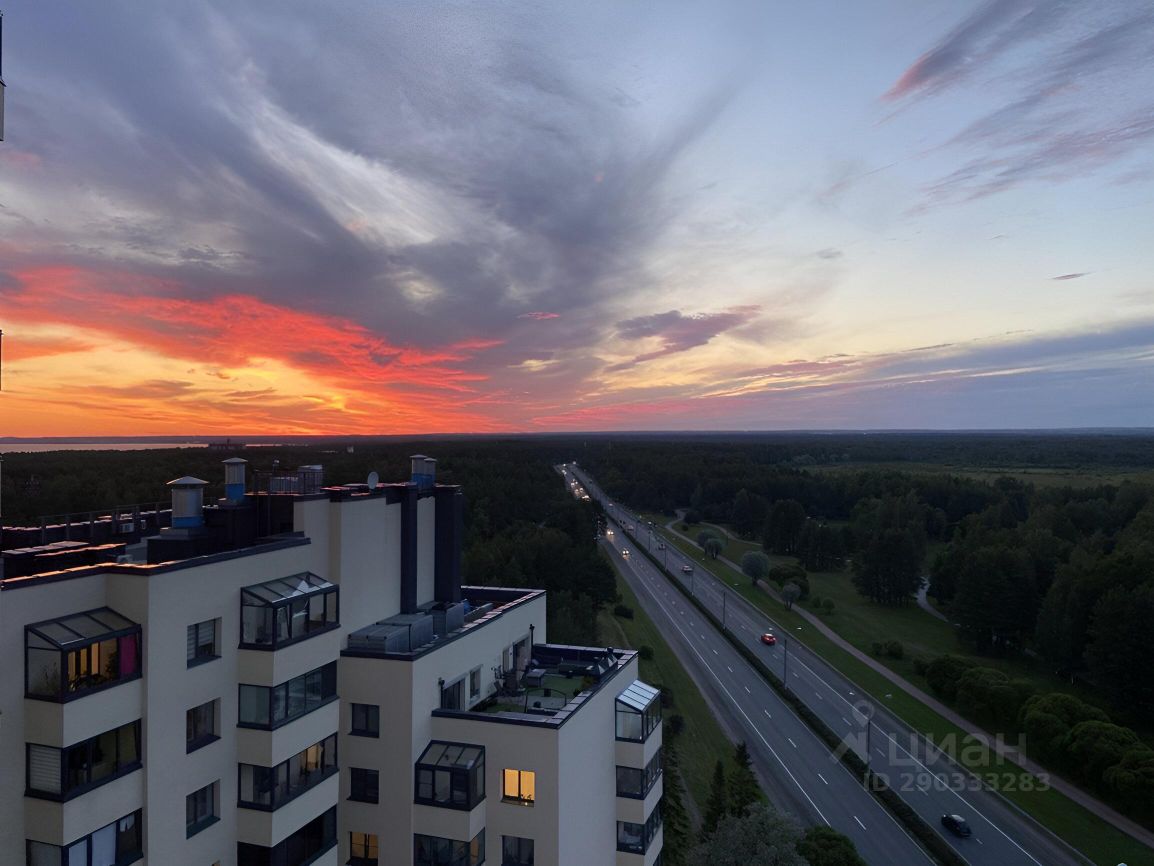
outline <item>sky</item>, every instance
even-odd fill
[[[7,139],[0,144],[0,329],[4,330],[0,436],[330,434],[601,430],[1154,427],[1154,8],[1145,0],[859,0],[780,4],[754,0],[584,0],[580,3],[182,0],[3,1]]]

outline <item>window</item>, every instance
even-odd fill
[[[63,749],[27,743],[27,771],[26,786],[31,796],[64,801],[84,793],[140,768],[140,723],[138,720]]]
[[[237,843],[237,866],[296,866],[300,864],[313,862],[337,844],[336,808],[333,807],[292,834],[276,845],[270,848],[248,843]]]
[[[192,752],[219,739],[218,728],[218,700],[214,700],[190,709],[186,713],[186,752]]]
[[[220,654],[218,638],[218,620],[212,619],[196,624],[187,626],[187,642],[186,651],[187,667],[192,667],[219,658]]]
[[[660,749],[644,769],[616,766],[617,796],[639,799],[644,799],[660,777],[662,770],[662,758]]]
[[[271,730],[305,715],[336,699],[337,665],[335,661],[272,688],[242,684],[239,690],[238,724],[242,727],[251,727]]]
[[[503,773],[503,799],[507,801],[514,801],[529,805],[533,805],[535,798],[535,773],[531,771],[526,771],[511,769],[505,769]]]
[[[465,708],[465,680],[463,678],[446,685],[442,685],[441,703],[439,708],[451,710],[460,710]]]
[[[379,706],[353,703],[351,707],[351,734],[358,736],[379,737]]]
[[[479,697],[481,690],[481,668],[479,667],[472,670],[469,675],[469,691],[470,701]]]
[[[29,626],[25,630],[25,689],[27,697],[63,702],[140,677],[140,651],[141,627],[107,607]]]
[[[509,836],[502,836],[502,866],[534,866],[534,843],[533,839]]]
[[[661,723],[660,692],[637,679],[616,698],[616,739],[643,742]]]
[[[645,824],[617,821],[617,851],[645,854],[662,823],[660,804],[657,804]]]
[[[218,781],[190,794],[186,798],[186,837],[190,837],[198,833],[219,820],[217,815]]]
[[[274,580],[244,588],[241,595],[241,648],[274,650],[338,627],[338,587],[309,571],[286,578]]]
[[[27,860],[30,866],[126,866],[143,858],[142,843],[142,812],[138,810],[64,847],[27,840]]]
[[[273,811],[338,772],[337,759],[337,736],[334,734],[272,768],[246,764],[239,764],[239,783],[238,806]]]
[[[485,752],[482,746],[436,741],[432,741],[416,762],[414,803],[464,810],[471,810],[485,798]]]
[[[377,834],[350,832],[350,860],[348,866],[377,866],[379,859],[379,847]]]
[[[375,770],[359,768],[350,768],[351,785],[349,800],[373,803],[379,802],[379,772]]]
[[[468,842],[423,835],[414,835],[414,866],[478,866],[484,862],[485,854],[485,832],[483,828],[475,838]]]

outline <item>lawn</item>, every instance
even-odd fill
[[[604,645],[636,649],[646,645],[653,649],[653,658],[639,660],[642,679],[649,684],[666,687],[673,693],[673,707],[664,711],[665,718],[677,713],[685,719],[685,725],[678,742],[682,772],[687,792],[697,806],[691,813],[700,814],[706,802],[716,761],[721,759],[730,770],[734,746],[725,734],[693,681],[650,619],[645,614],[627,583],[618,574],[617,587],[622,596],[622,603],[635,611],[633,619],[617,617],[606,611],[599,618],[601,641]]]
[[[766,612],[800,641],[912,728],[933,737],[937,743],[953,734],[958,743],[965,743],[965,733],[917,699],[818,633],[807,621],[751,585],[749,579],[720,561],[704,563],[704,554],[693,543],[667,533],[665,538],[731,584],[742,596]],[[1151,862],[1152,851],[1055,790],[1025,792],[1016,789],[1004,796],[1098,864]],[[951,627],[914,607],[902,609],[876,608],[874,614],[859,614],[855,625],[850,612],[864,605],[851,602],[845,592],[855,593],[848,574],[834,574],[826,589],[814,588],[814,575],[809,576],[813,593],[835,598],[835,614],[822,618],[837,631],[857,629],[859,639],[868,634],[867,646],[881,634],[888,639],[909,640],[911,646],[940,646],[943,640],[954,641]],[[978,772],[990,771],[991,759],[969,745],[960,754],[951,748],[950,753]],[[858,642],[843,634],[853,644]]]

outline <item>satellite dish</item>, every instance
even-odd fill
[[[378,486],[379,482],[379,474],[375,471],[371,471],[368,476],[367,481],[367,486],[372,490]]]

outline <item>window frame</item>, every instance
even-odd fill
[[[26,742],[25,779],[25,796],[59,802],[66,802],[143,768],[141,749],[141,719],[109,730],[66,747],[55,747]],[[32,787],[32,755],[33,749],[55,752],[57,756],[57,776],[59,791],[46,791]],[[108,735],[112,735],[115,751],[112,772],[93,781],[93,768],[101,764],[94,755],[101,745],[99,741]],[[86,756],[81,766],[86,767],[87,780],[78,784],[69,784],[71,755],[82,753]],[[135,756],[132,760],[122,761],[120,754],[122,746],[122,732],[130,729]]]
[[[644,768],[631,767],[618,765],[616,769],[616,796],[626,798],[644,800],[663,774],[663,751],[660,747]],[[635,790],[627,787],[623,788],[621,778],[623,770],[628,774],[637,773],[640,777],[640,783]]]
[[[534,839],[526,837],[507,836],[503,834],[501,850],[501,866],[534,866]],[[514,843],[515,850],[511,858],[509,852],[510,842]],[[528,842],[528,851],[523,850]]]
[[[513,803],[530,807],[535,805],[536,799],[535,771],[510,768],[502,768],[502,802]],[[516,794],[509,794],[509,773],[516,773]],[[531,790],[527,798],[524,793],[524,776],[529,776]]]
[[[350,735],[375,738],[380,738],[380,705],[350,702]],[[371,720],[375,722],[372,726],[358,727],[358,708],[363,708],[366,723]],[[369,716],[376,717],[370,720]]]
[[[340,769],[338,751],[338,734],[334,732],[328,736],[289,758],[271,767],[241,763],[237,764],[237,807],[269,812],[275,811],[338,773]],[[300,778],[299,768],[302,763],[308,766],[310,750],[318,749],[319,769],[309,772],[304,784],[293,784],[295,762],[297,771],[296,778]],[[244,799],[246,767],[250,772],[251,780],[248,786],[255,792],[268,793],[268,802]]]
[[[59,856],[60,866],[68,866],[71,862],[69,850],[83,843],[86,852],[84,858],[85,864],[91,864],[92,840],[98,835],[110,830],[113,834],[116,853],[115,866],[125,866],[143,859],[143,810],[138,809],[66,845],[62,846],[26,839],[26,863],[32,863],[33,846],[40,846],[50,850],[55,849]],[[126,846],[135,842],[135,846],[122,851],[122,845]],[[135,838],[123,836],[127,832],[135,833]],[[127,827],[123,826],[126,822],[130,822]]]
[[[142,627],[108,607],[101,607],[24,626],[24,685],[26,698],[58,703],[64,703],[141,678],[143,657]],[[115,645],[97,653],[108,658],[116,658],[116,677],[92,673],[69,675],[69,669],[92,668],[93,648],[109,643]],[[41,675],[48,690],[32,691],[30,664],[33,653],[50,653],[56,659],[43,669]],[[83,618],[93,621],[103,629],[98,635],[85,635],[66,624]],[[132,647],[132,667],[126,665],[125,647]],[[53,636],[67,631],[76,637]],[[108,622],[101,620],[100,616],[107,616]],[[128,624],[121,626],[118,620]]]
[[[468,841],[464,841],[421,834],[413,834],[413,866],[481,866],[485,861],[485,828],[482,828],[474,838]],[[430,847],[445,842],[443,855],[434,851],[432,858],[421,859],[419,849],[422,840],[426,840]]]
[[[379,866],[379,836],[375,834],[357,831],[350,831],[350,857],[347,866]],[[357,836],[363,837],[358,841]],[[358,847],[362,853],[358,854]]]
[[[413,802],[418,804],[470,812],[486,799],[486,749],[482,745],[441,740],[431,740],[414,764],[414,779]],[[479,753],[468,766],[455,763],[465,750],[475,750]],[[441,763],[441,759],[447,755],[450,749],[457,749],[456,756],[451,762]],[[434,761],[427,759],[435,747],[442,747]],[[440,790],[446,791],[447,797],[439,798],[436,793]],[[427,786],[430,796],[423,795],[421,790]]]
[[[220,626],[221,620],[220,617],[206,620],[187,626],[186,643],[186,668],[192,668],[221,658]],[[201,633],[206,630],[209,626],[212,630],[211,652],[204,653],[200,651],[202,646]],[[187,638],[190,633],[193,637],[193,654],[190,658],[187,654]]]
[[[212,700],[188,709],[186,713],[186,753],[191,753],[219,740],[220,722],[219,697]],[[209,731],[190,738],[188,734],[188,727],[194,718],[192,714],[207,708],[209,719]]]
[[[339,628],[339,586],[308,571],[241,588],[240,648],[264,651],[274,651]],[[251,619],[245,612],[250,609],[264,612],[259,618]],[[321,599],[320,618],[314,617],[314,602]],[[306,584],[310,587],[302,592],[299,587]],[[295,580],[297,584],[295,590],[292,585]]]
[[[661,802],[654,805],[654,807],[644,824],[624,821],[617,821],[617,851],[645,855],[662,824]],[[635,831],[631,831],[631,835],[641,840],[637,842],[623,841],[622,834],[625,827],[641,829]]]
[[[272,687],[242,683],[238,685],[238,727],[260,730],[275,730],[309,714],[340,698],[337,689],[337,662],[333,661]],[[264,693],[263,702],[268,722],[245,721],[243,717],[247,703],[245,699],[246,689]],[[311,702],[308,685],[310,677],[319,677],[322,693],[318,702]],[[294,685],[299,689],[303,702],[298,712],[290,712],[290,694],[294,694]],[[258,707],[262,702],[259,695],[255,703]]]
[[[379,770],[369,768],[349,767],[350,787],[349,801],[379,804],[379,792],[380,788],[379,779],[380,775]]]
[[[237,843],[237,866],[287,866],[291,864],[312,863],[338,844],[336,806],[333,806],[295,831],[276,845],[268,847],[247,843]]]
[[[186,795],[186,838],[191,838],[219,821],[219,779],[206,786]],[[197,816],[192,821],[188,820],[189,805],[204,807],[204,813]]]

